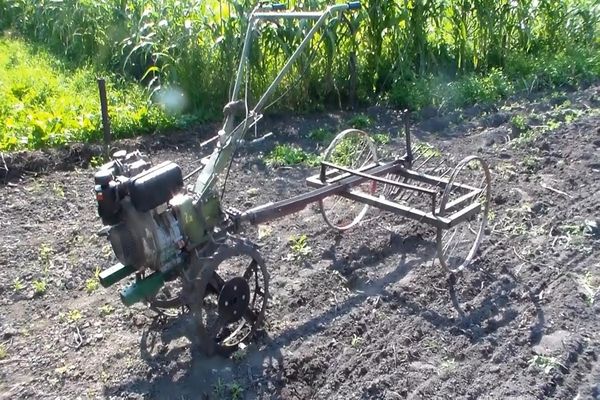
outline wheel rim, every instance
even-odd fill
[[[459,272],[471,264],[482,240],[485,229],[487,225],[491,192],[491,178],[488,166],[482,159],[476,156],[471,156],[464,159],[457,165],[449,179],[442,196],[438,214],[446,217],[455,211],[451,206],[452,202],[464,193],[458,185],[465,184],[479,190],[479,194],[461,205],[461,208],[479,201],[481,205],[481,211],[469,220],[464,221],[449,229],[437,228],[437,243],[438,257],[443,267],[454,273]]]
[[[240,344],[250,339],[264,319],[268,296],[268,276],[264,261],[253,245],[241,240],[235,240],[223,246],[207,261],[194,285],[198,300],[193,303],[192,310],[197,323],[202,349],[208,354],[218,353],[227,355],[238,348]],[[248,298],[241,298],[247,294]],[[237,294],[232,294],[239,290]]]
[[[338,134],[331,143],[324,153],[324,161],[352,169],[359,169],[378,161],[374,143],[367,133],[354,129],[348,129]],[[341,231],[347,230],[359,223],[365,215],[369,206],[352,200],[340,195],[332,195],[319,202],[321,212],[326,223],[332,228]],[[377,184],[373,181],[367,181],[355,187],[371,195],[376,192]]]

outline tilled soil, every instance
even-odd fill
[[[370,210],[362,225],[342,235],[327,229],[316,207],[310,206],[300,212],[266,224],[259,239],[256,227],[249,227],[244,233],[259,245],[270,271],[270,298],[265,329],[246,350],[230,358],[206,358],[194,347],[191,326],[185,314],[159,318],[141,304],[127,309],[119,302],[118,288],[94,288],[94,273],[115,263],[109,244],[95,233],[102,226],[96,212],[88,150],[67,153],[6,155],[0,190],[0,377],[0,398],[81,398],[174,399],[223,398],[345,399],[514,398],[600,399],[600,229],[600,115],[598,86],[550,98],[511,101],[498,110],[473,108],[456,115],[433,115],[417,124],[414,136],[433,145],[455,164],[464,156],[477,153],[489,162],[494,180],[491,222],[476,262],[453,281],[435,260],[435,230],[382,211]],[[305,137],[312,128],[342,126],[352,114],[339,113],[307,117],[269,118],[260,126],[263,133],[273,131],[275,135],[242,151],[234,160],[225,198],[226,205],[243,209],[308,191],[303,180],[315,171],[306,167],[268,168],[261,157],[279,140],[296,143],[313,152],[323,148]],[[156,161],[171,159],[190,172],[203,152],[198,145],[208,129],[165,137],[150,137],[118,144],[123,147],[141,146]],[[395,111],[376,107],[367,111],[376,121],[370,132],[396,131],[401,119]],[[516,140],[509,120],[516,114],[529,115],[527,122],[540,136],[528,142]],[[310,250],[303,260],[290,260],[289,237],[306,234]],[[381,152],[403,154],[403,139],[392,134],[392,141],[381,148]],[[38,161],[45,156],[53,166]]]

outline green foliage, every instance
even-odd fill
[[[528,129],[528,125],[527,124],[526,119],[523,115],[519,114],[517,114],[512,117],[510,121],[513,128],[519,132],[523,132],[527,130]]]
[[[366,102],[388,93],[391,104],[415,110],[430,106],[450,108],[497,101],[517,90],[573,85],[600,77],[600,9],[595,0],[489,1],[472,2],[453,0],[443,2],[368,0],[361,11],[347,14],[347,22],[329,24],[327,31],[317,34],[311,45],[313,55],[305,54],[294,65],[275,96],[291,90],[277,107],[296,110],[320,109],[324,103]],[[248,0],[44,1],[0,0],[0,29],[9,29],[45,47],[76,65],[89,65],[139,80],[171,111],[192,110],[201,118],[218,115],[228,96],[231,80],[239,55],[247,23],[245,15],[255,3]],[[99,119],[93,74],[86,69],[63,73],[64,67],[38,58],[25,68],[18,51],[0,46],[0,149],[38,148],[78,140],[99,139]],[[250,62],[250,92],[256,95],[264,90],[313,23],[305,21],[257,24]],[[147,93],[134,86],[118,82],[109,89],[113,127],[118,138],[190,122],[186,119],[174,117],[147,103]],[[292,1],[288,4],[291,8],[320,9],[332,3],[328,0]],[[174,105],[167,101],[169,91],[181,100]],[[19,73],[6,72],[14,63]]]
[[[267,165],[275,167],[302,164],[313,166],[319,164],[319,159],[316,155],[308,153],[295,145],[285,144],[277,144],[275,147],[265,158]]]
[[[399,78],[392,87],[389,95],[391,103],[403,109],[413,110],[419,110],[425,107],[433,104],[432,91],[432,81],[428,78],[413,78],[409,80],[401,78]]]
[[[22,281],[19,277],[16,277],[13,281],[12,287],[14,292],[19,292],[25,288],[25,287]]]
[[[527,362],[532,366],[537,368],[543,370],[545,374],[548,374],[560,366],[562,366],[555,357],[546,356],[542,355],[535,355]]]
[[[372,122],[371,118],[366,115],[362,114],[359,114],[354,116],[348,121],[348,125],[356,129],[364,129],[369,127],[372,123]]]
[[[107,316],[113,313],[114,311],[114,307],[109,304],[105,304],[99,308],[99,313],[101,317]]]
[[[388,144],[391,140],[390,135],[389,133],[379,133],[372,135],[372,137],[373,141],[377,144],[382,145]]]
[[[0,38],[0,151],[27,149],[37,149],[52,146],[58,146],[77,141],[99,140],[101,136],[101,122],[95,72],[88,68],[70,70],[61,62],[47,53],[26,44],[19,40]],[[112,76],[108,81],[108,90],[113,135],[117,138],[128,137],[141,133],[147,133],[173,125],[175,120],[157,107],[148,103],[147,96],[141,88],[134,84],[126,84]],[[60,195],[60,190],[55,194]]]
[[[41,279],[43,280],[36,280],[32,282],[32,285],[34,290],[34,294],[39,295],[43,295],[47,290],[47,283],[45,279]]]
[[[7,358],[8,354],[6,347],[4,343],[0,343],[0,360],[5,360],[3,359]]]
[[[336,104],[346,99],[368,100],[377,94],[391,91],[390,100],[399,106],[419,109],[436,102],[437,90],[432,85],[431,76],[465,79],[465,84],[456,88],[459,104],[492,101],[511,90],[493,79],[503,77],[494,73],[494,67],[507,68],[508,75],[521,83],[523,76],[510,71],[521,68],[528,71],[527,86],[553,84],[576,81],[581,77],[599,76],[598,66],[599,8],[594,0],[488,1],[467,2],[454,0],[441,2],[368,0],[359,12],[349,13],[347,23],[331,24],[327,33],[317,35],[311,45],[315,56],[305,55],[292,67],[293,74],[283,84],[288,87],[296,75],[304,77],[280,106],[297,109],[317,109],[325,101]],[[98,0],[37,2],[22,0],[2,0],[0,4],[0,28],[9,28],[46,46],[76,63],[88,63],[139,79],[155,91],[166,86],[182,90],[188,106],[205,116],[214,115],[226,101],[247,22],[244,16],[254,3],[247,0],[190,0],[102,1]],[[307,21],[292,22],[257,24],[257,33],[250,62],[252,93],[262,92],[311,25]],[[288,6],[316,10],[332,3],[328,0],[302,2],[292,0]],[[576,58],[569,53],[574,49],[584,49],[589,56]]]
[[[471,75],[464,78],[459,81],[453,86],[456,91],[452,100],[453,104],[460,107],[475,104],[491,104],[500,100],[511,94],[514,90],[512,84],[500,69],[494,68],[489,73],[483,76]]]
[[[334,133],[328,129],[324,128],[317,128],[317,129],[310,131],[308,135],[310,139],[320,143],[327,143],[332,140],[333,136],[334,138]]]
[[[303,234],[298,236],[292,236],[289,241],[290,248],[292,252],[289,257],[296,260],[302,259],[306,257],[310,254],[312,250],[308,243],[308,239],[307,235]]]

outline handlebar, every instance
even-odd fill
[[[347,3],[348,6],[348,10],[359,10],[361,7],[361,2],[359,1],[351,1]]]
[[[287,10],[287,5],[283,3],[273,3],[267,6],[267,10],[269,7],[271,11],[283,11]],[[357,10],[361,9],[361,4],[360,0],[355,0],[357,1],[350,1],[345,4],[346,11],[347,10]],[[341,4],[337,5],[336,4],[336,8],[342,6]]]
[[[274,11],[282,11],[287,9],[287,8],[286,4],[280,3],[275,3],[271,5],[271,9]]]

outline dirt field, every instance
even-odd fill
[[[48,398],[181,399],[221,398],[344,399],[463,399],[600,399],[600,99],[600,86],[581,91],[509,102],[502,109],[486,110],[476,107],[451,115],[430,115],[415,126],[415,134],[458,162],[464,156],[477,153],[491,163],[493,178],[493,213],[478,261],[451,286],[446,273],[435,260],[435,237],[432,229],[383,212],[370,211],[363,225],[341,236],[328,230],[314,207],[268,224],[270,233],[258,240],[256,227],[247,228],[246,235],[259,243],[270,270],[271,282],[266,328],[246,351],[230,359],[204,357],[190,343],[191,327],[186,317],[159,319],[142,305],[126,308],[119,303],[118,288],[94,288],[94,273],[115,263],[108,242],[94,234],[101,227],[92,193],[93,169],[86,166],[92,153],[88,147],[46,154],[4,155],[8,175],[0,159],[0,307],[0,397],[4,399]],[[271,118],[260,124],[262,133],[273,131],[275,136],[239,155],[234,162],[225,204],[242,209],[306,191],[304,179],[314,171],[307,167],[267,168],[261,158],[278,140],[298,143],[311,152],[319,149],[306,135],[312,128],[343,126],[352,114],[340,113],[307,117]],[[190,171],[199,155],[198,143],[214,126],[164,138],[150,137],[120,144],[124,147],[141,146],[156,161],[171,159]],[[402,140],[395,138],[398,113],[381,107],[367,110],[376,122],[369,132],[393,131],[392,140],[381,151],[403,153]],[[520,113],[539,137],[526,144],[506,143],[512,134],[510,119]],[[302,261],[288,261],[290,236],[306,234],[311,251]]]

